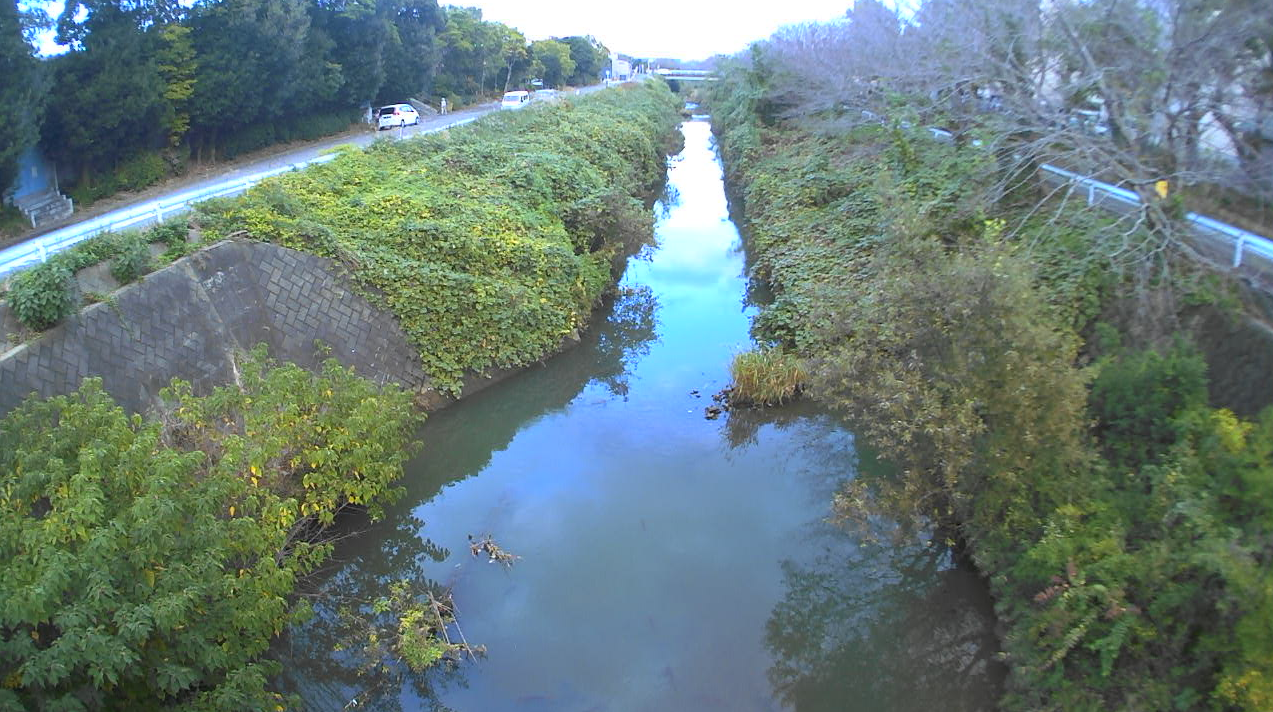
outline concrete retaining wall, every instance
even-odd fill
[[[144,412],[174,376],[191,381],[197,394],[231,381],[229,354],[265,342],[274,358],[314,369],[326,356],[315,347],[318,340],[330,347],[330,353],[361,376],[385,383],[394,382],[424,395],[430,390],[418,357],[393,315],[373,306],[355,292],[340,266],[329,260],[264,243],[227,240],[196,253],[115,292],[108,301],[92,305],[34,340],[0,355],[0,417],[10,411],[33,391],[45,397],[73,392],[85,376],[100,376],[107,391],[128,411]]]

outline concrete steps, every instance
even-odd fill
[[[73,200],[54,190],[24,196],[14,201],[20,211],[31,221],[32,227],[37,228],[69,216],[73,213]]]

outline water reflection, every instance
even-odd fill
[[[828,522],[831,496],[848,478],[881,467],[840,422],[808,403],[771,411],[735,411],[722,421],[706,421],[701,410],[726,382],[730,353],[747,345],[748,315],[737,307],[744,288],[743,265],[705,123],[686,123],[686,148],[669,173],[680,200],[658,222],[660,246],[648,262],[632,262],[614,307],[579,347],[430,418],[423,431],[425,452],[409,466],[404,502],[347,548],[325,589],[350,598],[373,596],[404,576],[426,586],[433,580],[453,590],[468,640],[488,646],[488,658],[455,671],[413,676],[391,667],[369,703],[378,709],[545,710],[626,710],[925,709],[932,689],[949,683],[951,699],[993,698],[996,687],[974,662],[993,652],[993,645],[965,649],[978,589],[923,547],[872,550]],[[325,616],[291,638],[289,678],[305,695],[308,710],[338,710],[364,683],[351,673],[351,657],[332,651],[342,632]],[[510,571],[469,557],[465,537],[489,535],[522,558]]]
[[[786,706],[802,711],[873,712],[877,710],[983,710],[993,708],[1006,670],[995,658],[998,648],[993,633],[994,620],[982,584],[973,572],[951,565],[949,551],[937,545],[888,546],[860,546],[848,556],[821,554],[813,563],[783,562],[785,594],[766,624],[766,645],[775,657],[768,676]]]
[[[313,579],[315,617],[280,640],[280,657],[290,661],[280,681],[284,689],[301,695],[307,709],[341,710],[357,699],[357,709],[384,710],[447,709],[438,694],[468,685],[463,667],[442,666],[420,675],[391,659],[368,660],[346,649],[350,631],[337,613],[342,605],[365,609],[395,582],[406,580],[418,591],[444,592],[453,581],[436,581],[425,572],[426,562],[443,562],[453,553],[428,539],[424,522],[410,506],[390,508],[379,523],[355,516],[341,520],[336,557]],[[424,475],[407,480],[406,503],[428,501],[444,487],[483,471],[494,453],[504,450],[520,427],[563,408],[592,383],[621,398],[627,394],[629,365],[648,352],[655,335],[658,303],[652,291],[646,286],[628,286],[619,290],[594,316],[600,325],[587,332],[578,346],[555,358],[551,368],[536,368],[494,388],[498,394],[479,394],[464,403],[469,412],[456,417],[454,410],[434,414],[428,425],[430,439],[446,443],[445,447],[428,447],[406,470]],[[471,427],[475,410],[484,427]]]
[[[444,595],[444,588],[425,573],[424,562],[442,562],[452,553],[422,535],[424,522],[411,515],[383,519],[375,524],[354,516],[342,522],[344,536],[378,542],[378,549],[362,551],[338,546],[338,555],[311,585],[314,616],[303,625],[294,627],[277,643],[277,655],[288,662],[278,682],[285,691],[301,695],[306,709],[340,710],[350,708],[388,712],[423,709],[446,710],[438,694],[466,684],[464,667],[442,664],[422,674],[414,673],[382,649],[370,654],[359,645],[366,640],[366,630],[351,625],[348,617],[340,614],[342,607],[363,613],[396,582],[407,581],[414,592]],[[410,690],[411,703],[404,707],[400,690]],[[378,622],[386,626],[395,625],[385,617]]]

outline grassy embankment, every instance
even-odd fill
[[[244,230],[248,236],[343,261],[373,301],[392,310],[421,354],[426,371],[438,388],[455,391],[464,372],[523,365],[542,358],[586,324],[595,302],[610,287],[627,254],[652,236],[652,218],[643,201],[663,183],[665,154],[677,118],[675,98],[660,84],[648,83],[530,110],[495,114],[475,125],[411,141],[378,143],[366,151],[350,151],[328,164],[268,181],[239,199],[205,205],[195,218],[210,239]]]
[[[797,357],[805,364],[805,391],[846,411],[901,471],[893,479],[855,480],[837,495],[834,507],[844,520],[868,524],[879,511],[935,529],[968,552],[988,579],[1005,629],[1004,654],[1012,672],[1003,705],[1008,710],[1273,710],[1273,411],[1250,423],[1207,405],[1205,364],[1183,334],[1161,329],[1163,313],[1150,316],[1120,307],[1177,295],[1177,304],[1214,298],[1217,281],[1187,267],[1157,252],[1119,270],[1100,239],[1103,216],[1050,210],[1027,215],[1036,198],[1030,185],[1000,197],[991,188],[998,176],[994,159],[977,148],[937,144],[925,132],[875,126],[821,133],[759,117],[764,98],[737,75],[719,83],[712,106],[729,181],[743,201],[755,278],[770,285],[776,295],[752,326],[763,347]]]
[[[330,360],[319,375],[271,362],[260,352],[239,360],[236,381],[203,398],[178,381],[164,396],[165,407],[147,419],[125,415],[92,379],[71,396],[29,401],[0,421],[0,549],[7,563],[0,597],[0,709],[130,709],[283,710],[290,702],[270,688],[280,666],[267,658],[270,641],[310,611],[295,589],[332,553],[323,531],[347,505],[365,506],[374,517],[395,496],[417,419],[408,392],[369,383]],[[439,387],[455,390],[466,370],[527,364],[551,353],[565,336],[585,326],[591,306],[610,285],[627,252],[650,238],[650,216],[641,199],[661,183],[677,103],[664,87],[651,84],[562,105],[505,115],[450,135],[376,146],[366,153],[351,152],[321,168],[280,178],[235,199],[207,207],[197,216],[208,240],[238,231],[343,260],[372,297],[397,312]],[[450,617],[429,592],[400,585],[388,597],[351,601],[351,665],[361,670],[422,669],[461,652],[440,634]],[[31,279],[28,296],[62,295],[70,266],[99,255],[133,264],[125,247],[108,240],[31,272],[54,279]]]

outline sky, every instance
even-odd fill
[[[438,3],[481,7],[485,19],[498,21],[519,29],[531,40],[555,36],[592,35],[613,51],[640,57],[664,57],[691,60],[740,51],[754,41],[766,38],[782,25],[811,20],[827,20],[842,16],[853,0],[642,0],[626,3],[606,2],[595,0],[460,0],[449,2]],[[47,55],[61,51],[49,36],[41,39],[41,53]],[[46,9],[55,17],[61,10],[61,0],[45,3]]]
[[[499,21],[519,29],[531,40],[554,36],[593,35],[611,50],[639,57],[665,57],[691,60],[740,51],[754,41],[766,38],[782,25],[811,20],[827,20],[843,16],[852,0],[640,0],[626,3],[602,2],[595,0],[477,0],[468,2],[442,3],[470,5],[482,8],[484,19]]]

